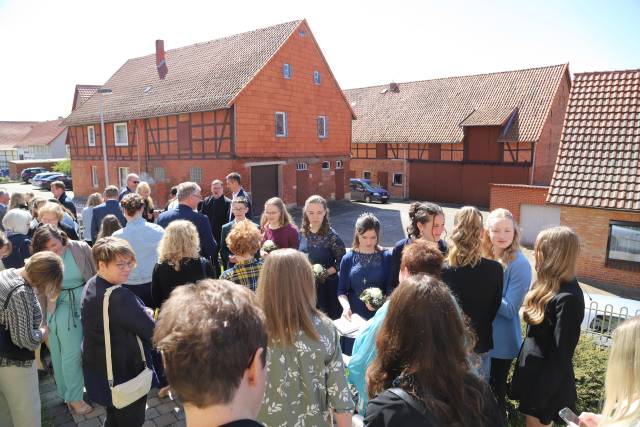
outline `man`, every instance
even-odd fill
[[[249,201],[244,197],[240,196],[232,200],[231,205],[231,209],[234,215],[234,219],[223,226],[221,230],[220,243],[220,253],[224,271],[232,267],[235,262],[234,255],[230,253],[228,246],[226,242],[226,238],[229,234],[235,225],[237,223],[246,219],[246,215],[248,211]],[[258,224],[254,224],[258,227]],[[259,256],[259,250],[258,252],[258,258]]]
[[[140,182],[140,179],[138,175],[134,173],[130,173],[132,174],[127,175],[126,186],[121,191],[118,197],[118,201],[121,201],[123,197],[127,194],[136,192],[137,186]]]
[[[0,188],[0,230],[4,231],[4,227],[2,225],[2,220],[5,216],[10,199],[10,194],[7,189],[3,188]]]
[[[164,304],[155,327],[154,344],[163,356],[165,372],[172,389],[183,404],[188,427],[254,427],[263,425],[255,421],[263,399],[266,380],[266,358],[267,336],[264,315],[251,291],[227,281],[206,279],[200,282],[177,287]]]
[[[77,219],[77,215],[76,208],[72,200],[67,197],[65,184],[61,181],[55,181],[51,183],[51,191],[56,199],[68,210],[72,213],[74,220]]]
[[[241,175],[236,172],[230,172],[226,177],[226,182],[228,187],[232,194],[231,200],[241,196],[246,198],[248,202],[248,209],[247,217],[251,218],[251,199],[249,194],[243,188],[241,184]],[[229,216],[229,221],[234,219],[233,212],[230,211]]]
[[[126,224],[126,220],[121,209],[118,198],[118,188],[112,185],[106,187],[104,193],[105,202],[94,207],[93,210],[91,224],[91,232],[92,240],[95,242],[101,226],[103,218],[108,215],[111,214],[115,215],[118,219],[123,228]]]
[[[165,229],[172,221],[180,219],[187,220],[194,224],[198,232],[200,240],[200,254],[208,259],[212,259],[217,250],[217,244],[213,236],[210,224],[207,217],[195,211],[199,203],[202,199],[201,194],[201,188],[195,182],[184,182],[179,185],[177,192],[178,208],[169,210],[161,214],[158,219],[157,223]],[[219,274],[218,270],[215,274]]]
[[[198,212],[199,212],[208,217],[213,233],[214,239],[221,244],[221,230],[223,225],[228,222],[231,200],[224,196],[223,182],[220,180],[214,180],[211,184],[211,195],[203,200],[198,206]],[[217,250],[213,257],[213,264],[216,271],[219,271],[218,251]]]

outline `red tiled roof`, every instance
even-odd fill
[[[62,124],[62,119],[33,123],[32,129],[20,140],[15,143],[16,147],[21,146],[25,146],[46,145],[50,143],[66,129]]]
[[[628,210],[640,210],[640,68],[639,70],[581,73],[575,75],[565,119],[561,143],[547,201],[550,203],[586,207]]]
[[[346,90],[345,93],[358,119],[353,122],[353,143],[380,142],[418,142],[447,143],[460,142],[463,138],[463,126],[468,125],[482,126],[501,125],[508,120],[513,110],[517,111],[507,131],[500,137],[500,141],[520,141],[533,142],[537,141],[557,89],[568,72],[567,64],[505,72],[446,78],[405,83],[400,83],[398,93],[387,89],[388,85]]]
[[[267,62],[303,21],[299,20],[218,39],[166,51],[168,73],[164,79],[160,79],[156,70],[155,54],[128,60],[103,86],[114,91],[104,97],[104,121],[111,122],[188,112],[205,111],[228,108],[235,97]],[[65,124],[69,126],[99,122],[99,96],[90,98],[67,117]]]
[[[15,147],[17,142],[18,142],[27,135],[38,122],[30,121],[0,121],[0,150],[9,150]]]
[[[101,86],[97,85],[82,85],[78,84],[75,89],[73,105],[72,106],[72,112],[76,109],[89,99]]]

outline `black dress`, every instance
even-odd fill
[[[180,265],[180,271],[176,271],[173,266],[165,262],[155,265],[152,275],[151,293],[151,297],[153,305],[151,308],[160,308],[162,304],[169,296],[172,290],[178,286],[190,283],[194,283],[205,278],[216,278],[215,273],[211,264],[207,259],[201,256],[199,260],[191,258],[183,260]]]
[[[562,422],[558,415],[558,411],[565,407],[574,409],[577,398],[572,360],[574,352],[580,337],[580,326],[584,316],[585,307],[583,293],[575,279],[569,282],[563,282],[558,293],[549,302],[545,308],[545,314],[543,322],[537,325],[529,325],[518,359],[511,387],[511,397],[520,402],[519,409],[522,413],[536,417],[543,423]]]

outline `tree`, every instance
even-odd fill
[[[71,167],[70,160],[71,159],[67,158],[55,164],[52,169],[57,172],[63,173],[70,176],[71,174]]]

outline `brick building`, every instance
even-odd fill
[[[345,92],[358,119],[353,126],[350,176],[370,178],[390,190],[394,197],[410,197],[416,199],[489,206],[490,198],[489,183],[549,185],[560,139],[562,124],[571,83],[567,64],[553,66],[506,72],[447,78],[354,89]]]
[[[580,236],[582,244],[578,267],[578,273],[580,277],[597,281],[636,287],[640,285],[640,74],[640,70],[582,73],[575,75],[562,136],[562,140],[547,201],[560,209],[560,222],[573,228]]]
[[[199,182],[207,193],[210,180],[223,177],[232,170],[243,175],[243,185],[251,192],[256,206],[261,206],[267,198],[278,195],[288,204],[302,203],[313,192],[331,199],[343,199],[345,188],[345,168],[349,168],[349,149],[351,138],[351,122],[355,117],[328,65],[305,20],[300,20],[166,51],[162,41],[156,42],[157,54],[128,60],[102,87],[112,90],[111,94],[94,94],[72,112],[67,120],[76,194],[84,195],[101,190],[105,184],[100,130],[99,107],[103,100],[109,182],[121,184],[128,173],[137,172],[152,184],[153,195],[162,204],[171,186],[186,180]],[[165,57],[168,73],[160,78],[157,66]]]

